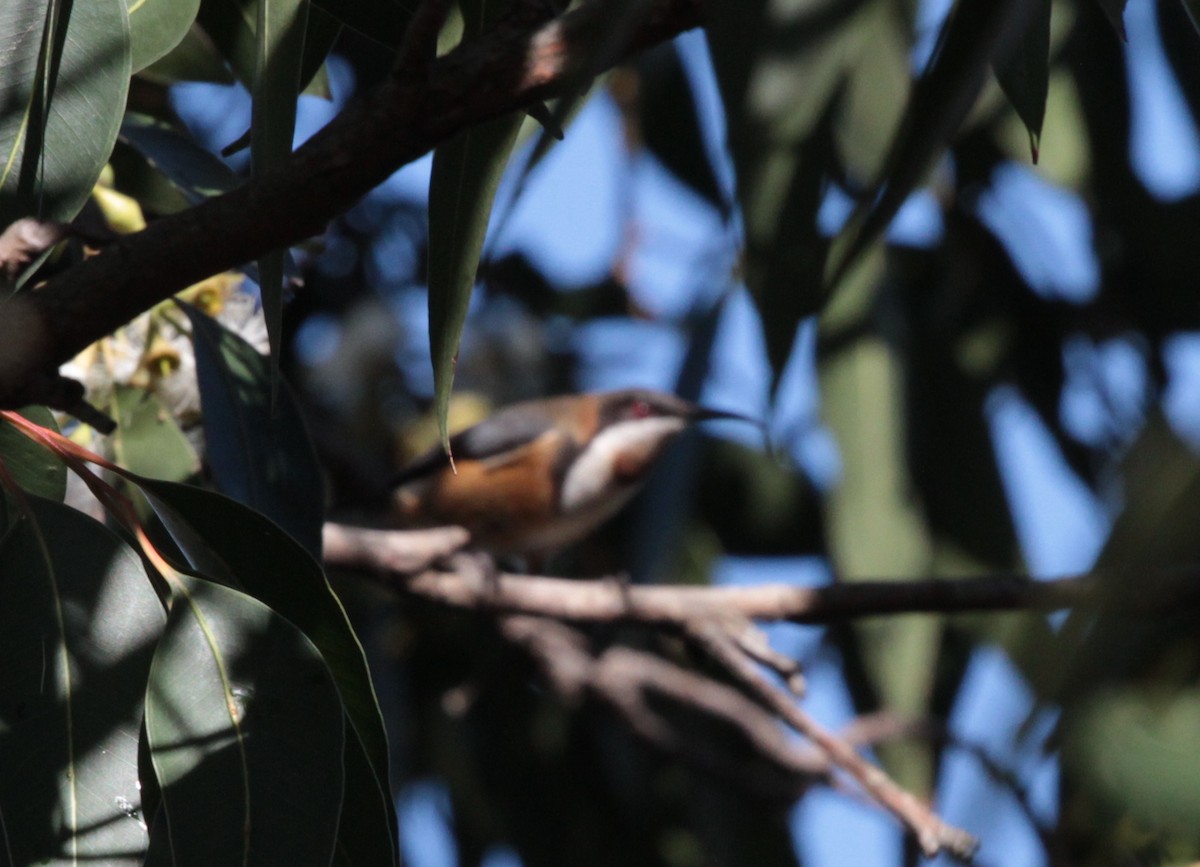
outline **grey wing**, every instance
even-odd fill
[[[500,411],[483,421],[451,437],[450,444],[455,460],[483,460],[497,457],[525,445],[543,434],[553,426],[553,419],[540,406],[528,404],[516,404]],[[402,469],[393,480],[393,485],[397,486],[432,474],[449,465],[449,458],[439,444]]]

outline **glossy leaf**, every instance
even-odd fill
[[[1031,157],[1034,163],[1038,162],[1041,135],[1049,89],[1049,59],[1051,28],[1051,0],[1026,0],[1031,8],[1025,13],[1028,17],[1024,30],[1019,39],[994,65],[998,82],[1027,129],[1030,137]]]
[[[153,657],[145,703],[146,732],[156,777],[161,788],[162,809],[151,835],[168,837],[174,865],[329,863],[333,854],[342,799],[343,712],[337,691],[319,652],[296,627],[257,600],[227,587],[181,574],[176,584],[166,628]]]
[[[65,498],[67,475],[65,465],[48,450],[26,437],[5,421],[0,418],[0,457],[18,485],[28,493],[51,500],[60,502]],[[44,427],[57,430],[57,425],[51,412],[44,407],[30,406],[19,411],[22,416]]]
[[[188,304],[181,304],[192,325],[209,466],[218,489],[268,516],[290,534],[314,556],[319,556],[323,507],[323,487],[320,471],[301,413],[285,383],[280,384],[276,406],[272,408],[272,380],[270,362],[246,342]]]
[[[32,511],[23,515],[0,545],[0,683],[0,806],[6,864],[141,864],[148,837],[141,821],[137,753],[142,697],[154,646],[166,617],[138,556],[110,531],[75,509],[32,497]]]
[[[337,596],[333,593],[318,562],[294,540],[261,514],[219,494],[189,486],[138,478],[137,482],[191,566],[209,579],[248,592],[294,623],[318,648],[334,676],[352,730],[347,732],[347,806],[361,813],[354,821],[363,823],[354,846],[394,861],[396,833],[388,780],[388,750],[383,722],[362,650]]]
[[[199,458],[169,411],[155,395],[142,389],[117,384],[114,388],[114,416],[118,426],[111,439],[117,462],[136,473],[158,479],[178,481],[188,478],[199,471]]]
[[[6,226],[19,217],[33,215],[42,219],[71,220],[86,200],[110,154],[125,105],[130,73],[130,32],[125,0],[93,0],[83,3],[54,3],[49,14],[46,0],[6,0],[0,6],[0,158],[0,226]]]
[[[429,187],[429,249],[428,254],[429,330],[434,379],[436,413],[443,447],[449,451],[448,410],[458,350],[495,195],[524,117],[518,114],[506,116],[466,130],[435,149]],[[464,40],[481,34],[491,19],[485,16],[486,3],[482,0],[464,4]]]
[[[131,33],[132,71],[136,73],[169,53],[182,41],[195,19],[200,5],[200,0],[127,0]]]

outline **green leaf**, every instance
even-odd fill
[[[319,557],[323,508],[323,485],[319,466],[301,414],[287,384],[283,382],[273,409],[271,363],[242,339],[190,305],[180,304],[192,325],[209,467],[218,489],[270,517],[315,557]]]
[[[304,39],[308,13],[308,0],[256,0],[257,17],[255,26],[256,46],[254,76],[251,88],[252,104],[251,155],[252,173],[257,176],[281,163],[292,151],[298,97],[302,89],[301,73],[304,57]],[[272,384],[278,379],[278,357],[282,343],[282,321],[284,278],[284,250],[275,250],[259,258],[259,282],[265,321],[271,349]]]
[[[166,617],[138,556],[110,531],[76,510],[33,497],[31,512],[22,515],[0,545],[0,762],[0,814],[3,818],[5,864],[141,864],[148,839],[141,820],[137,758],[141,705],[154,645]]]
[[[199,457],[169,412],[155,395],[142,389],[118,384],[114,386],[114,414],[118,426],[111,439],[117,462],[135,473],[158,479],[180,481],[197,473],[199,469]]]
[[[126,101],[130,72],[130,32],[125,0],[96,0],[67,4],[42,0],[5,0],[0,6],[0,145],[0,226],[6,226],[21,216],[34,215],[42,219],[71,220],[87,199],[111,152]]]
[[[434,379],[436,412],[443,448],[449,451],[448,410],[459,346],[496,191],[516,141],[524,115],[514,114],[470,128],[434,150],[429,192],[429,244],[428,257],[429,329]],[[464,42],[481,34],[500,9],[500,3],[489,9],[485,0],[463,2]]]
[[[65,465],[48,450],[22,434],[6,421],[0,420],[0,457],[15,480],[26,492],[54,501],[62,502],[66,494],[67,473]],[[21,415],[35,423],[56,431],[57,425],[51,412],[44,407],[30,406],[19,411]]]
[[[195,19],[200,5],[200,0],[127,0],[131,33],[132,71],[137,72],[171,52],[184,38]]]
[[[892,144],[883,172],[852,217],[834,248],[828,283],[834,287],[847,274],[851,265],[883,232],[901,205],[924,177],[971,110],[985,82],[987,68],[1021,19],[1023,0],[959,0],[943,27],[937,50],[915,86],[900,130]]]
[[[334,683],[318,651],[297,628],[262,603],[236,590],[182,574],[175,587],[166,629],[154,655],[145,702],[146,732],[156,777],[161,788],[162,809],[151,833],[158,851],[166,837],[175,865],[249,864],[260,865],[329,864],[333,855],[342,801],[344,716]]]
[[[167,54],[142,70],[139,74],[142,79],[165,86],[183,81],[197,81],[231,85],[235,79],[210,38],[198,24],[194,22],[177,45]]]
[[[128,112],[121,127],[120,138],[139,152],[193,204],[212,196],[232,190],[243,182],[223,161],[168,124],[151,117]]]
[[[727,216],[732,206],[725,198],[708,155],[701,129],[695,97],[677,48],[671,43],[666,43],[640,55],[637,62],[638,76],[638,113],[640,129],[646,146],[673,175]]]
[[[400,3],[393,0],[314,0],[313,6],[364,36],[394,51],[399,49],[417,3],[406,0]]]
[[[221,495],[195,487],[143,479],[134,479],[193,568],[208,578],[247,592],[273,608],[303,631],[320,651],[337,683],[354,736],[347,736],[347,805],[362,814],[354,819],[366,825],[355,844],[394,861],[396,832],[390,794],[388,750],[384,726],[363,651],[345,613],[317,561],[281,529],[259,513]]]
[[[1123,19],[1123,15],[1127,0],[1096,0],[1102,9],[1122,42],[1127,41],[1126,31]]]
[[[1030,137],[1032,163],[1038,163],[1039,146],[1049,89],[1049,58],[1051,31],[1051,0],[1030,0],[1030,9],[1024,13],[1029,17],[1018,43],[995,61],[994,66],[998,82],[1027,129]]]
[[[1200,33],[1200,0],[1181,0],[1183,7],[1189,18],[1194,28]]]

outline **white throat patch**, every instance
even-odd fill
[[[561,506],[565,514],[594,504],[612,490],[617,459],[629,450],[655,452],[657,448],[686,427],[686,420],[676,417],[658,417],[618,422],[604,429],[588,445],[569,469],[563,482]]]

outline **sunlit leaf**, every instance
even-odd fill
[[[206,440],[206,457],[218,489],[268,516],[315,556],[319,556],[324,503],[321,473],[300,412],[286,384],[282,382],[273,408],[270,362],[247,343],[186,303],[183,307],[192,325]]]
[[[21,216],[33,215],[43,219],[69,220],[74,217],[89,195],[111,151],[125,105],[130,73],[130,32],[125,0],[105,0],[48,6],[46,0],[6,0],[0,4],[0,142],[0,226],[5,226]]]
[[[459,344],[470,301],[496,190],[514,145],[522,122],[522,115],[509,115],[466,130],[435,149],[429,187],[429,250],[428,254],[429,330],[434,379],[436,410],[443,447],[449,449],[447,416]],[[484,15],[487,3],[479,0],[464,4],[464,40],[480,34],[492,18]]]
[[[132,61],[132,71],[137,72],[167,54],[182,41],[195,19],[200,5],[200,0],[127,0],[131,33]]]
[[[151,836],[166,836],[176,865],[329,863],[333,854],[342,799],[344,716],[336,688],[319,652],[297,628],[260,602],[233,589],[188,576],[178,576],[166,629],[154,655],[145,702],[145,723],[154,769],[162,794],[162,809]]]
[[[148,838],[141,820],[137,754],[142,698],[155,643],[166,617],[138,556],[105,527],[72,508],[33,498],[32,513],[23,515],[0,545],[0,714],[0,810],[3,819],[5,864],[141,864]]]

